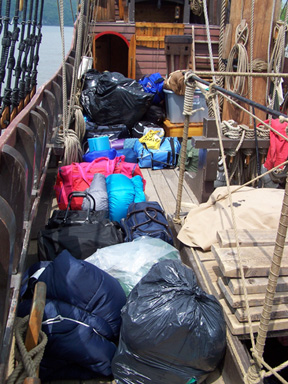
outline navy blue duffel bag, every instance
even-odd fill
[[[173,245],[173,240],[172,233],[170,228],[164,211],[161,207],[158,202],[149,201],[147,202],[131,203],[128,208],[126,217],[122,219],[120,224],[125,234],[124,237],[124,241],[128,242],[142,236],[149,236],[155,238],[159,238],[168,243]]]

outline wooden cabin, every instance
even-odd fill
[[[94,68],[100,71],[106,70],[119,72],[126,76],[137,80],[145,75],[158,72],[164,77],[174,70],[191,68],[207,70],[211,69],[208,53],[207,37],[203,12],[200,17],[192,13],[190,0],[132,0],[127,2],[111,0],[107,1],[99,1],[99,6],[93,9],[93,20],[89,27],[93,37],[93,50]],[[217,69],[220,13],[221,0],[209,0],[208,4],[209,21],[214,60]],[[179,36],[177,42],[173,45],[173,36]],[[180,56],[184,57],[180,68]],[[192,37],[187,43],[187,36]],[[191,52],[198,52],[196,56]]]

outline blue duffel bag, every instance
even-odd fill
[[[91,162],[96,159],[102,157],[106,157],[112,160],[117,156],[117,152],[115,148],[110,148],[110,149],[95,151],[89,151],[83,155],[82,160],[84,162]]]
[[[160,239],[172,245],[173,245],[173,240],[172,233],[170,228],[164,211],[158,202],[152,201],[142,202],[131,203],[128,208],[126,217],[121,220],[120,225],[123,230],[125,235],[124,240],[126,242],[132,241],[138,237],[147,236]]]
[[[156,150],[154,149],[148,149],[144,142],[143,144],[138,140],[135,141],[134,146],[134,150],[137,154],[138,162],[140,168],[150,168],[155,169],[172,168],[176,167],[181,147],[180,143],[177,137],[166,137],[161,140],[160,148]]]

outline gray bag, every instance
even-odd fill
[[[108,217],[108,196],[106,184],[106,179],[104,175],[100,173],[96,173],[94,176],[89,188],[85,190],[87,192],[91,195],[92,195],[95,201],[95,210],[98,211],[107,211],[107,219]],[[83,201],[82,206],[82,210],[87,210],[89,206],[89,202],[87,198],[84,198]]]

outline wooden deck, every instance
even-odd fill
[[[176,206],[178,185],[179,170],[177,168],[173,169],[156,170],[152,170],[149,168],[144,168],[146,169],[141,169],[143,176],[146,181],[145,193],[147,201],[158,201],[164,210],[166,214],[169,218],[173,218],[176,210]],[[198,201],[186,182],[185,180],[183,184],[182,197],[182,203],[181,216],[184,216],[187,212],[187,206],[194,204],[198,205]]]

